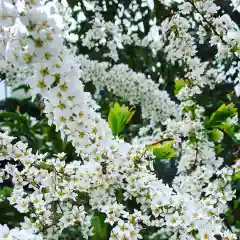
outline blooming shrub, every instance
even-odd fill
[[[8,81],[23,82],[30,87],[29,92],[33,99],[40,95],[44,104],[44,112],[50,125],[54,124],[62,139],[72,143],[81,160],[65,161],[65,153],[61,152],[49,157],[48,153],[33,152],[25,142],[18,141],[7,133],[0,133],[1,146],[0,150],[1,160],[8,163],[2,165],[0,171],[0,182],[10,180],[14,186],[11,196],[7,199],[19,212],[25,215],[24,221],[12,230],[6,225],[0,225],[0,239],[59,239],[64,230],[73,226],[79,226],[83,238],[87,239],[97,231],[93,219],[98,214],[103,217],[109,231],[108,239],[146,239],[159,237],[172,239],[214,239],[218,236],[229,239],[237,239],[237,235],[224,223],[223,216],[228,208],[228,203],[236,196],[233,182],[239,178],[239,160],[233,165],[227,165],[220,155],[224,140],[227,136],[236,145],[240,144],[237,107],[230,103],[223,104],[208,116],[204,112],[204,108],[195,102],[195,96],[200,95],[206,86],[211,89],[238,73],[238,60],[226,70],[224,61],[228,58],[238,59],[238,27],[227,14],[219,14],[219,8],[212,0],[186,1],[178,4],[176,12],[157,24],[155,16],[154,0],[141,0],[141,7],[145,8],[145,12],[141,14],[139,2],[131,1],[127,7],[115,1],[103,2],[101,6],[98,1],[83,1],[75,10],[80,23],[87,20],[92,26],[82,34],[80,41],[83,45],[96,51],[103,45],[107,50],[103,56],[105,62],[92,61],[86,56],[76,54],[76,48],[66,40],[74,42],[78,37],[69,32],[68,23],[72,21],[70,8],[54,1],[48,3],[37,0],[1,0],[0,14],[1,18],[1,69],[6,75]],[[124,47],[133,44],[140,47],[149,47],[153,55],[162,50],[168,62],[184,67],[184,79],[175,79],[175,92],[179,101],[173,101],[167,92],[159,90],[157,84],[143,73],[137,73],[124,64],[118,64],[119,54]],[[101,116],[98,105],[89,92],[85,92],[83,82],[93,82],[98,92],[105,88],[134,105],[139,104],[142,109],[142,118],[150,121],[149,125],[143,128],[132,142],[123,141],[118,135],[123,125],[130,119],[125,107],[112,109],[108,124]],[[165,161],[172,158],[178,159],[176,176],[171,183],[167,184],[156,176],[154,169],[156,161]],[[197,55],[197,43],[207,42],[218,49],[214,61],[202,61]],[[114,21],[108,21],[103,17],[108,5],[118,4]],[[149,26],[144,26],[141,20],[146,16],[150,17]],[[238,78],[236,78],[235,91],[238,96]],[[90,20],[86,16],[89,12],[93,13]],[[193,33],[197,25],[198,31]]]

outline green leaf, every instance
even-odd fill
[[[114,113],[112,109],[111,108],[108,116],[108,121],[109,125],[112,130],[114,136],[117,136],[118,134],[118,121],[117,117]]]
[[[117,201],[121,203],[122,202],[124,201],[124,194],[122,193],[124,193],[123,189],[116,189],[116,197]]]
[[[217,156],[219,156],[223,150],[222,146],[223,145],[220,144],[216,145],[214,149]]]
[[[214,128],[214,129],[210,131],[210,136],[211,140],[217,142],[221,141],[221,140],[223,136],[223,135],[222,131],[219,130]]]
[[[186,86],[187,85],[191,86],[193,83],[193,81],[189,79],[183,80],[185,79],[178,79],[173,82],[175,82],[175,86],[174,93],[176,96],[180,91],[180,90]]]
[[[96,212],[93,217],[92,220],[92,224],[94,229],[93,230],[93,234],[94,234],[92,238],[94,240],[107,240],[108,238],[108,227],[109,227],[108,223],[106,223],[104,222],[106,218],[105,214],[98,212]]]
[[[0,190],[0,196],[6,197],[10,197],[12,193],[13,189],[9,187],[5,187],[1,189]]]
[[[218,126],[218,128],[219,128],[225,132],[229,137],[231,137],[235,144],[238,144],[240,141],[236,138],[235,133],[234,125],[233,127],[231,124],[232,123],[225,122]]]
[[[124,128],[126,123],[125,120],[127,116],[127,113],[125,112],[119,112],[118,117],[117,115],[118,121],[118,135]]]
[[[108,116],[108,121],[109,125],[112,130],[114,136],[118,136],[124,129],[126,125],[131,119],[135,112],[136,111],[131,108],[130,110],[128,107],[124,106],[120,106],[120,104],[119,103],[115,103],[113,107],[111,107]]]
[[[188,106],[184,107],[183,111],[184,109],[184,112],[190,112],[191,116],[191,119],[194,120],[195,120],[196,116],[196,112],[195,114],[196,109],[196,105],[195,104]]]
[[[233,202],[234,204],[233,208],[234,206],[234,209],[238,209],[239,205],[239,200],[235,199]]]
[[[179,80],[175,80],[175,85],[174,94],[177,95],[180,91],[187,83],[187,81],[182,79],[177,79]]]
[[[196,134],[194,131],[190,131],[189,134],[189,139],[190,143],[195,144],[197,139]]]
[[[153,147],[150,148],[153,150],[153,154],[155,155],[157,159],[170,159],[174,157],[175,157],[175,153],[176,151],[172,146],[174,142],[175,141],[171,141],[169,142],[159,146],[158,144]]]
[[[9,118],[9,119],[18,121],[27,122],[27,121],[26,117],[16,112],[1,112],[0,115],[0,117]]]
[[[235,41],[234,45],[231,50],[235,52],[235,51],[239,51],[240,49],[238,46],[238,43],[236,42]]]
[[[41,169],[44,169],[49,170],[51,167],[52,166],[44,162],[41,162],[43,163],[39,163],[41,164],[39,165]]]
[[[211,116],[210,118],[206,118],[205,123],[206,128],[211,128],[219,126],[221,124],[226,121],[229,117],[233,117],[237,112],[237,108],[235,108],[233,104],[225,105],[227,104],[222,104]]]
[[[233,177],[234,180],[240,180],[240,172],[236,173]]]

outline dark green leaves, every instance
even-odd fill
[[[3,187],[5,188],[1,188],[0,191],[0,198],[6,198],[11,196],[12,192],[13,189],[9,187]]]
[[[93,217],[92,220],[92,224],[94,228],[93,233],[94,234],[91,239],[94,240],[104,240],[108,239],[108,232],[109,224],[104,222],[106,217],[105,214],[98,212],[96,212]]]

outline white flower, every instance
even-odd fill
[[[9,237],[10,231],[6,224],[2,225],[0,225],[0,235],[1,239],[10,239],[10,235]]]
[[[78,35],[79,34],[70,33],[72,34],[67,35],[66,38],[69,42],[73,43],[77,42],[79,38]]]
[[[3,0],[1,0],[0,3],[0,26],[9,27],[13,25],[15,19],[13,19],[17,16],[17,12],[14,7],[10,2]]]
[[[85,16],[84,12],[80,11],[82,12],[79,12],[78,16],[77,14],[77,20],[80,24],[81,22],[86,20],[86,16]]]
[[[154,8],[154,0],[146,0],[149,8],[151,10],[155,9]]]

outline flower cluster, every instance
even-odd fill
[[[6,226],[8,225],[0,225],[0,235],[1,239],[14,239],[19,240],[23,239],[30,240],[41,240],[42,238],[38,236],[31,232],[31,230],[26,231],[26,230],[15,229],[11,229],[11,230]]]
[[[155,6],[154,1],[131,2],[125,5],[117,2],[107,4],[106,2],[96,1],[84,1],[74,8],[78,16],[76,20],[72,18],[67,14],[65,16],[72,24],[80,28],[82,23],[87,22],[91,23],[91,28],[87,28],[83,35],[75,39],[83,45],[98,52],[102,48],[109,50],[103,56],[119,62],[119,52],[124,51],[124,47],[135,46],[146,48],[155,56],[163,53],[166,59],[170,63],[176,63],[184,67],[185,73],[182,77],[193,80],[192,86],[186,86],[179,95],[180,99],[185,99],[194,95],[201,93],[201,89],[205,86],[212,88],[217,84],[223,82],[232,82],[236,84],[236,91],[239,95],[239,78],[237,69],[239,68],[239,29],[237,25],[228,14],[224,13],[216,3],[212,0],[206,0],[196,1],[189,0],[180,2],[174,10],[171,16],[158,20],[156,10],[160,6]],[[203,61],[198,50],[200,44],[210,45],[212,48],[216,47],[217,52],[212,60]],[[105,19],[105,12],[114,7],[116,8],[116,12],[110,22]],[[231,59],[233,64],[226,69],[224,66],[226,59]],[[162,8],[169,8],[167,1],[159,1]],[[158,59],[156,56],[156,62],[153,71],[158,67]]]
[[[2,71],[6,70],[15,73],[20,69],[25,83],[30,86],[30,93],[33,99],[39,94],[43,98],[45,106],[44,110],[50,124],[55,124],[63,139],[71,142],[83,161],[64,162],[64,153],[59,153],[53,158],[48,158],[47,154],[35,154],[22,142],[15,143],[13,138],[4,133],[0,133],[0,159],[7,162],[0,170],[0,180],[11,179],[14,189],[9,201],[19,212],[27,214],[21,228],[9,230],[6,225],[0,227],[1,239],[57,239],[63,230],[71,226],[79,226],[85,239],[93,234],[91,219],[96,210],[106,215],[105,221],[111,226],[110,239],[126,239],[133,240],[142,238],[142,231],[147,228],[154,228],[159,235],[165,234],[170,240],[213,239],[215,235],[236,239],[223,223],[221,216],[226,210],[226,203],[234,197],[235,192],[231,188],[232,177],[238,170],[238,163],[232,167],[222,167],[222,159],[216,157],[214,146],[204,131],[202,108],[197,105],[193,116],[183,111],[194,104],[190,101],[183,102],[179,107],[171,100],[166,92],[158,90],[158,85],[140,73],[135,73],[125,65],[110,65],[104,62],[100,63],[92,61],[83,56],[75,56],[74,51],[64,46],[64,37],[69,36],[63,23],[58,24],[59,13],[40,1],[1,0],[0,14]],[[163,48],[167,59],[172,62],[188,63],[189,77],[194,79],[194,85],[186,94],[187,98],[193,93],[192,89],[199,91],[209,78],[218,76],[217,81],[223,81],[224,75],[207,67],[208,63],[202,63],[195,55],[196,51],[195,40],[189,33],[192,19],[188,21],[177,13],[157,26],[156,21],[152,20],[149,34],[140,41],[135,33],[138,29],[144,33],[144,26],[139,22],[137,30],[129,19],[132,13],[136,14],[134,21],[137,21],[154,9],[154,1],[144,0],[141,5],[146,8],[145,15],[137,11],[139,4],[135,1],[129,5],[129,12],[124,11],[124,6],[120,3],[115,22],[106,22],[100,13],[106,9],[106,1],[101,9],[96,1],[83,1],[85,8],[90,11],[96,10],[93,28],[84,35],[83,44],[91,48],[93,40],[102,45],[106,44],[110,50],[109,54],[114,60],[118,59],[117,49],[121,49],[126,44],[134,42],[138,45],[150,46],[153,53]],[[159,121],[165,121],[166,130],[157,130],[155,138],[172,137],[177,147],[181,146],[181,154],[178,166],[178,173],[171,187],[156,177],[152,165],[154,157],[152,153],[139,145],[132,144],[113,138],[111,131],[106,122],[97,111],[99,107],[88,92],[84,92],[83,77],[85,82],[93,81],[99,91],[105,87],[117,95],[135,104],[139,103],[143,109],[143,118],[150,118],[153,125]],[[200,12],[207,10],[210,19],[216,12],[215,5],[210,1],[201,1],[196,6],[189,1],[178,6],[183,15],[196,8]],[[135,201],[140,206],[136,209],[129,209],[129,200]],[[129,31],[121,27],[122,20]],[[151,104],[153,100],[159,103],[156,107]],[[83,13],[78,17],[81,21],[85,18]],[[117,192],[121,193],[122,199],[118,198]],[[190,137],[194,132],[194,142]]]
[[[97,91],[103,90],[105,87],[109,91],[127,101],[132,105],[140,104],[142,111],[142,118],[150,120],[151,124],[155,125],[162,122],[171,117],[178,119],[179,117],[179,110],[177,104],[171,100],[167,92],[158,90],[159,86],[150,79],[146,78],[144,74],[140,73],[136,73],[123,64],[115,65],[112,67],[106,62],[100,62],[89,60],[87,57],[79,55],[79,59],[81,64],[82,74],[81,79],[85,82],[92,82],[96,87]]]
[[[93,209],[97,209],[106,214],[106,222],[114,226],[111,235],[111,239],[120,239],[124,237],[130,239],[138,239],[140,230],[145,226],[150,226],[160,228],[164,227],[167,234],[178,231],[182,238],[188,238],[192,229],[197,229],[199,234],[206,234],[210,236],[216,234],[229,235],[230,233],[222,228],[221,220],[217,215],[224,211],[224,202],[232,197],[222,198],[223,208],[220,203],[213,208],[214,201],[212,198],[221,187],[226,188],[222,178],[213,185],[209,185],[206,191],[207,197],[201,201],[197,201],[188,194],[175,191],[156,179],[149,169],[149,160],[140,159],[137,154],[131,161],[131,154],[125,164],[115,162],[115,165],[108,165],[104,174],[102,165],[94,160],[83,164],[78,161],[66,164],[64,160],[64,154],[58,154],[55,158],[47,159],[45,155],[31,153],[31,149],[27,149],[27,145],[20,142],[12,144],[13,138],[1,133],[1,147],[2,159],[8,159],[8,164],[1,170],[3,179],[11,178],[14,185],[14,190],[9,200],[19,212],[32,214],[20,225],[24,231],[30,229],[34,234],[41,233],[50,237],[57,237],[63,229],[76,224],[81,227],[86,237],[91,235],[91,211],[87,214],[84,208],[84,198],[78,198],[83,194],[88,194],[89,202]],[[141,206],[141,210],[135,210],[130,214],[124,205],[118,202],[114,193],[117,189],[122,189],[125,200],[134,198]],[[232,172],[223,169],[219,174],[228,183]],[[208,224],[214,220],[215,224],[210,229]],[[22,171],[18,170],[19,164],[24,166]]]

